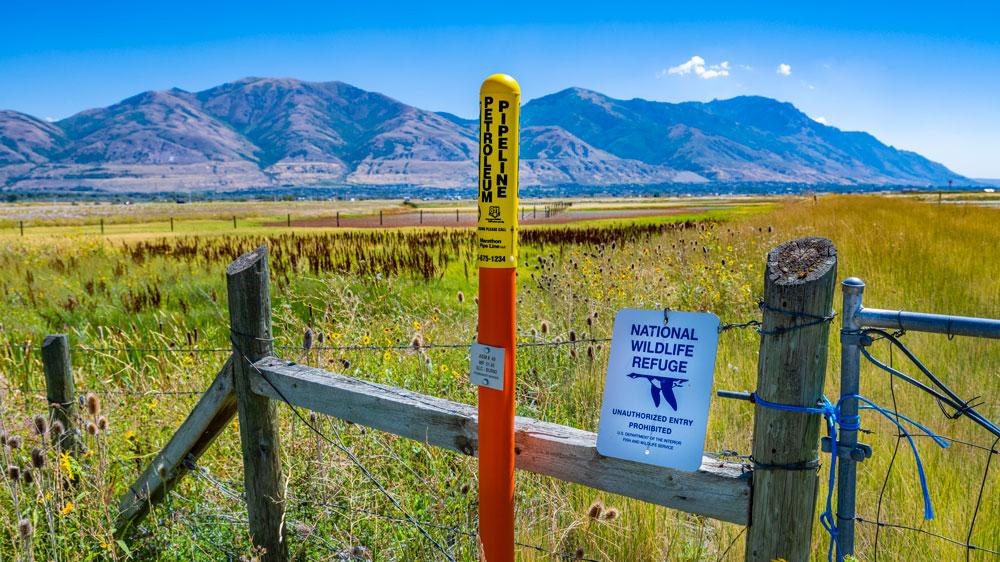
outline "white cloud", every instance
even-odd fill
[[[52,123],[56,121],[56,119],[50,116],[45,117],[45,119],[46,122]]]
[[[824,117],[820,116],[821,117],[816,117],[814,120],[819,123],[829,126],[829,124],[828,120]]]
[[[660,72],[657,77],[668,75],[684,75],[693,74],[704,79],[710,79],[729,76],[730,68],[730,64],[728,60],[716,65],[707,65],[705,60],[701,56],[695,55],[686,62],[676,66],[671,67]]]
[[[780,75],[785,76],[790,76],[792,73],[792,69],[790,65],[785,63],[782,63],[778,65],[776,72]]]
[[[670,74],[685,75],[691,73],[695,67],[700,67],[704,68],[705,62],[702,57],[695,55],[691,59],[684,63],[667,69],[667,73]]]

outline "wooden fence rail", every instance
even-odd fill
[[[750,479],[739,464],[704,458],[700,471],[688,472],[606,457],[596,451],[596,434],[574,428],[518,416],[515,422],[515,451],[517,468],[664,506],[734,523],[748,524]],[[369,382],[269,357],[255,363],[258,372],[250,376],[253,392],[273,399],[442,448],[473,456],[477,453],[476,407]]]

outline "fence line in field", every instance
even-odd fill
[[[352,212],[336,211],[328,215],[303,215],[294,219],[320,224],[309,224],[302,228],[317,226],[328,228],[342,228],[370,228],[376,226],[393,226],[387,223],[395,222],[399,226],[421,226],[425,224],[425,214],[430,220],[426,226],[447,227],[455,225],[468,226],[475,223],[476,207],[458,207],[453,210],[439,211],[392,209],[383,209],[367,212]],[[31,228],[62,228],[91,229],[92,234],[106,235],[105,227],[127,227],[139,225],[167,225],[171,234],[182,221],[173,216],[162,217],[114,222],[106,221],[103,216],[88,222],[59,221],[9,219],[3,222],[22,237],[31,232]],[[248,215],[214,216],[203,218],[191,216],[186,221],[203,224],[209,222],[225,225],[232,224],[232,230],[240,230],[239,221],[252,221],[256,224],[248,228],[301,228],[292,224],[293,218],[292,213],[286,213],[286,217]],[[519,210],[522,221],[538,219],[540,210],[544,219],[552,218],[572,207],[572,202],[556,202],[548,204],[521,206]],[[634,210],[645,210],[642,206]]]
[[[1000,429],[976,411],[975,399],[962,401],[897,340],[903,334],[903,313],[899,313],[900,332],[892,334],[868,328],[840,332],[846,346],[862,347],[858,353],[890,374],[893,410],[870,406],[897,425],[897,443],[884,480],[874,520],[860,517],[853,511],[836,510],[837,524],[830,502],[834,485],[844,486],[843,472],[835,481],[832,463],[864,460],[856,451],[870,455],[871,448],[856,442],[856,433],[875,433],[860,426],[859,417],[839,411],[845,399],[865,400],[857,394],[857,373],[853,389],[844,389],[836,407],[800,405],[799,389],[782,384],[781,373],[802,371],[810,395],[814,385],[822,396],[826,358],[789,344],[790,332],[811,329],[805,336],[794,335],[797,342],[825,346],[835,268],[817,269],[813,263],[807,275],[823,275],[824,290],[799,288],[800,293],[770,285],[764,291],[769,304],[761,303],[762,319],[722,325],[720,331],[752,328],[763,337],[756,392],[745,394],[726,392],[729,397],[757,398],[753,454],[746,456],[727,450],[715,456],[740,458],[741,464],[703,463],[701,472],[687,478],[676,471],[620,462],[596,455],[587,432],[534,420],[518,420],[518,467],[619,494],[736,523],[755,522],[748,529],[747,560],[768,560],[787,547],[791,559],[808,554],[815,498],[798,489],[813,488],[809,474],[819,470],[818,451],[814,444],[798,444],[788,435],[801,435],[819,427],[819,416],[788,415],[785,411],[824,415],[833,431],[823,451],[831,453],[831,472],[826,511],[821,519],[839,556],[853,553],[853,522],[876,525],[874,556],[878,557],[878,532],[882,527],[920,532],[965,547],[967,559],[972,552],[999,553],[970,543],[999,438]],[[261,327],[255,334],[243,334],[234,319],[231,329],[233,348],[74,348],[83,354],[119,351],[151,352],[226,353],[231,356],[208,391],[117,391],[123,394],[202,394],[201,400],[168,444],[122,500],[129,523],[144,514],[142,505],[155,503],[176,479],[195,466],[194,461],[235,414],[237,398],[257,401],[254,407],[284,401],[310,430],[347,456],[403,515],[400,519],[414,526],[449,560],[448,551],[430,535],[422,523],[411,516],[341,440],[337,443],[298,412],[304,408],[466,454],[475,455],[475,418],[465,405],[300,365],[271,356],[273,349],[299,352],[464,349],[467,343],[375,345],[313,346],[313,337],[305,337],[302,346],[273,346],[269,303],[262,300],[249,305],[253,310],[233,313],[246,325]],[[881,520],[881,502],[903,437],[908,439],[916,457],[928,513],[931,506],[913,436],[963,444],[986,452],[987,461],[965,542],[903,524]],[[955,411],[941,413],[950,418],[966,416],[999,437],[990,447],[940,436],[896,412],[894,377],[914,385]],[[891,349],[888,367],[863,349],[880,339],[899,347],[940,390],[935,390],[894,369]],[[607,338],[577,338],[573,331],[567,340],[521,342],[518,346],[546,348],[611,341]],[[244,288],[254,294],[267,295],[266,251],[260,250],[236,260],[244,265],[263,258],[264,282]],[[260,504],[261,491],[247,487],[246,498],[252,530],[256,510],[275,508],[281,501]],[[775,536],[775,512],[799,514],[795,531]],[[951,318],[946,332],[979,329],[978,319]],[[636,480],[672,482],[669,490],[634,490]],[[788,442],[784,456],[803,460],[781,463],[768,456]],[[823,251],[832,251],[832,243],[802,238],[802,245],[819,244]],[[844,553],[838,534],[842,524],[851,534]],[[845,314],[852,318],[863,312],[847,308],[848,280],[845,284]],[[855,434],[847,445],[837,437],[836,429]],[[924,431],[910,434],[900,423],[903,419]],[[855,493],[853,472],[847,479],[852,501]],[[233,389],[240,368],[243,387]],[[781,245],[768,255],[785,256]],[[277,427],[272,412],[264,423]],[[745,498],[738,488],[745,484],[749,489]],[[236,301],[230,284],[230,307]],[[241,427],[247,413],[240,409]],[[390,411],[399,415],[400,420],[391,420]],[[252,356],[247,346],[258,346]],[[244,442],[244,464],[249,445]],[[845,373],[858,366],[845,365]],[[848,528],[843,513],[850,515]]]

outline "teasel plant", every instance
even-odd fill
[[[114,500],[113,486],[109,479],[107,432],[110,425],[100,398],[96,393],[90,392],[85,397],[85,412],[81,421],[86,429],[86,439],[92,447],[80,456],[85,460],[84,471],[80,476],[80,486],[89,488],[99,498],[100,514],[104,522],[95,532],[103,535],[97,538],[99,543],[110,546],[116,541],[109,530],[114,529],[114,514],[111,506]],[[110,552],[113,558],[116,557],[112,546]]]

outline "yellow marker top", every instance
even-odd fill
[[[481,86],[480,95],[490,94],[513,96],[520,96],[520,86],[514,78],[506,74],[494,74],[485,79]]]
[[[520,88],[513,78],[504,74],[496,74],[489,77],[483,82],[480,93],[479,186],[478,191],[477,260],[479,267],[496,268],[514,268],[518,261],[517,232]]]

